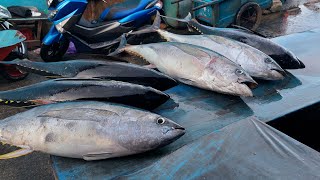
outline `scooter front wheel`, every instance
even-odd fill
[[[26,72],[21,71],[12,65],[5,65],[0,68],[1,69],[0,74],[6,79],[13,82],[13,81],[17,81],[25,79],[28,75],[28,73]]]
[[[42,44],[41,47],[40,55],[43,60],[47,62],[51,62],[60,61],[62,60],[62,58],[68,49],[70,41],[68,39],[64,38],[59,41],[59,42],[48,45]]]

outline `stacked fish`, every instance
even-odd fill
[[[100,61],[79,60],[49,63],[35,62],[24,60],[0,63],[14,65],[24,71],[36,73],[54,79],[18,89],[0,92],[0,103],[16,106],[39,106],[25,112],[8,118],[0,122],[0,141],[22,148],[22,149],[0,156],[0,160],[21,156],[34,151],[40,151],[60,156],[90,160],[96,160],[129,155],[143,152],[167,145],[180,137],[184,134],[184,128],[172,121],[145,110],[151,110],[166,102],[170,97],[162,91],[177,85],[176,80],[186,84],[220,93],[241,96],[254,96],[251,89],[256,87],[257,83],[254,78],[266,80],[282,80],[285,76],[285,69],[295,69],[304,68],[304,64],[292,53],[279,45],[246,29],[216,28],[204,26],[189,17],[179,21],[185,22],[191,27],[202,35],[178,35],[160,29],[160,17],[158,13],[153,26],[136,32],[130,32],[130,35],[155,32],[168,42],[137,45],[127,45],[126,35],[122,35],[119,47],[108,56],[117,56],[123,52],[144,59],[161,72],[130,64]]]
[[[282,80],[286,74],[283,68],[290,69],[305,68],[304,64],[291,52],[277,44],[246,29],[218,28],[207,27],[188,17],[179,21],[184,21],[191,27],[199,31],[202,35],[180,35],[171,33],[160,29],[160,16],[158,12],[153,25],[146,29],[131,33],[132,34],[138,34],[156,32],[164,39],[169,42],[138,45],[126,45],[126,39],[123,35],[119,48],[109,55],[113,56],[125,52],[142,58],[154,65],[160,71],[183,83],[205,89],[225,94],[241,96],[253,96],[251,89],[257,86],[256,82],[253,78],[268,80]]]
[[[0,92],[0,102],[6,105],[28,107],[39,106],[27,111],[2,120],[0,124],[0,142],[22,148],[8,154],[0,155],[0,159],[8,159],[22,156],[34,151],[39,151],[64,157],[81,158],[87,160],[97,160],[130,155],[140,153],[164,146],[176,140],[185,133],[184,128],[170,120],[143,109],[154,109],[168,100],[169,96],[161,91],[171,88],[177,84],[172,78],[153,70],[130,64],[99,61],[80,60],[50,63],[32,62],[28,60],[6,62],[22,69],[58,79],[53,79],[17,89]]]

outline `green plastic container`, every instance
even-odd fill
[[[191,12],[192,6],[192,1],[190,0],[186,0],[175,4],[171,4],[171,2],[174,0],[164,0],[164,11],[166,16],[177,18],[182,18],[186,17],[189,12]],[[187,24],[179,22],[172,20],[166,19],[167,24],[175,28],[185,28]]]

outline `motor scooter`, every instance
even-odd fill
[[[5,30],[14,29],[12,23],[11,25],[8,21],[8,19],[12,18],[12,16],[8,9],[3,6],[0,5],[0,31]],[[23,59],[28,57],[28,53],[26,44],[22,41],[13,49],[13,51],[8,55],[10,55],[12,59],[19,58]]]
[[[46,36],[44,37],[40,54],[44,61],[60,61],[68,48],[70,40],[75,44],[77,51],[83,52],[102,53],[108,54],[112,51],[112,47],[116,47],[119,42],[118,38],[123,34],[139,28],[148,23],[156,12],[162,8],[162,2],[159,0],[125,0],[124,2],[115,4],[110,6],[105,9],[97,20],[89,21],[84,18],[83,14],[88,4],[88,0],[48,0],[49,14],[49,20],[53,22],[53,25]]]
[[[0,31],[0,61],[12,61],[10,60],[16,59],[16,56],[11,53],[27,38],[22,34],[22,33],[16,30],[4,30]],[[25,78],[28,74],[28,73],[21,71],[14,66],[12,65],[1,64],[1,62],[0,63],[0,74],[5,78],[8,80],[13,81],[21,80]]]

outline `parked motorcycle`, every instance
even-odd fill
[[[18,58],[22,59],[27,57],[27,50],[26,46],[24,42],[26,38],[22,33],[16,30],[12,30],[12,26],[7,20],[12,17],[10,13],[5,7],[1,6],[0,7],[0,57],[0,61],[10,61]],[[24,72],[23,72],[18,69],[14,66],[10,65],[1,65],[0,68],[0,74],[6,79],[11,81],[15,81],[23,79],[29,74]]]
[[[83,52],[106,53],[111,52],[111,47],[118,43],[116,39],[123,34],[136,29],[146,24],[156,12],[162,8],[162,2],[159,0],[125,0],[124,2],[112,5],[105,9],[98,20],[94,20],[90,22],[83,18],[83,14],[87,6],[88,2],[87,0],[48,0],[49,12],[50,10],[49,20],[53,22],[53,25],[46,36],[44,37],[40,55],[44,61],[57,61],[61,59],[67,50],[71,39],[74,43],[78,51]]]
[[[4,7],[0,5],[0,31],[3,30],[5,30],[14,29],[12,25],[7,20],[12,17],[11,13]],[[19,58],[23,59],[28,57],[28,53],[26,44],[22,41],[23,42],[20,42],[12,52],[12,53],[8,54],[13,58],[11,59]]]

